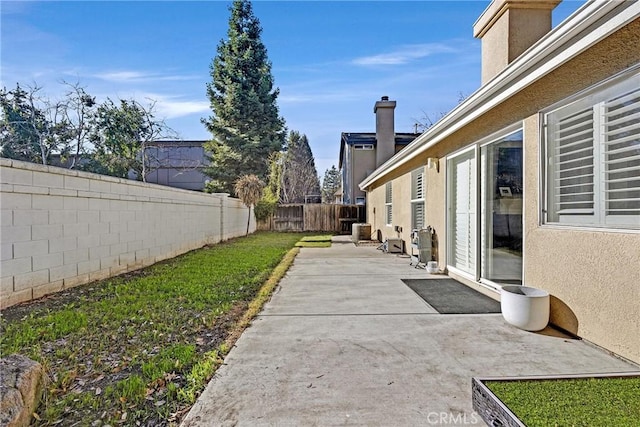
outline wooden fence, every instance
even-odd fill
[[[297,232],[308,231],[320,231],[344,234],[351,234],[351,224],[365,222],[365,206],[359,205],[317,204],[288,204],[278,206],[273,216],[265,221],[258,222],[258,230],[283,231],[293,231]]]

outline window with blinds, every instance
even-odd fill
[[[425,205],[424,201],[420,202],[412,202],[411,206],[412,218],[412,229],[419,230],[425,228]]]
[[[549,182],[553,197],[549,202],[553,210],[559,218],[566,215],[587,215],[592,216],[594,212],[594,178],[595,174],[594,151],[594,126],[592,108],[575,112],[571,112],[565,117],[554,118],[550,132],[551,139],[554,143],[549,153],[549,164],[555,167],[550,168]]]
[[[393,216],[392,201],[393,197],[392,192],[392,183],[388,182],[385,186],[385,217],[386,225],[392,225]]]
[[[412,225],[412,229],[416,229],[419,230],[425,227],[425,181],[424,167],[412,171],[411,176],[411,205]]]
[[[637,225],[640,225],[640,81],[635,89],[604,103],[604,156],[603,161],[604,165],[603,206],[605,217],[618,217],[620,223],[625,223],[627,218]]]
[[[548,223],[640,228],[640,74],[636,74],[619,83],[600,90],[547,114],[545,118],[546,130],[547,191],[546,204],[546,219]]]

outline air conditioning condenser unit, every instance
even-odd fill
[[[369,224],[356,223],[352,225],[352,241],[357,244],[358,241],[367,240],[371,240],[371,225]]]

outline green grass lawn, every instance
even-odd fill
[[[485,385],[528,427],[541,426],[618,426],[622,427],[640,426],[640,377],[628,378],[601,378],[554,380],[492,381],[486,381]]]
[[[296,244],[297,247],[331,247],[331,243],[332,235],[315,235],[313,236],[308,236],[304,237],[298,242]]]
[[[280,267],[275,278],[272,273],[286,255],[289,264],[293,261],[292,249],[302,235],[287,233],[258,233],[198,250],[129,274],[71,289],[35,302],[3,310],[0,322],[0,356],[21,353],[41,363],[45,368],[51,380],[45,394],[45,400],[34,417],[38,425],[169,425],[177,423],[194,402],[232,344],[229,337],[239,335],[238,325],[246,326],[260,307],[255,305],[257,295],[261,305],[269,296],[262,286],[267,282],[273,288],[288,266]]]

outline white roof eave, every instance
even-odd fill
[[[500,74],[479,89],[401,151],[386,162],[359,184],[359,188],[364,191],[375,181],[434,146],[444,139],[539,79],[640,16],[640,2],[634,2],[600,26],[578,38],[573,37],[588,29],[600,19],[623,3],[616,1],[605,1],[591,0],[584,5],[503,70]]]

